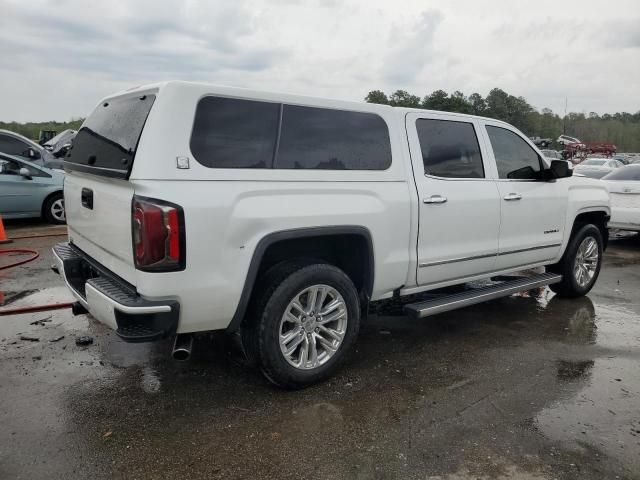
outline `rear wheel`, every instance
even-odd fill
[[[47,222],[55,224],[66,224],[66,218],[64,200],[63,193],[57,192],[46,199],[43,209],[44,217]]]
[[[249,321],[243,334],[243,342],[267,378],[276,385],[285,388],[300,388],[326,379],[337,369],[356,338],[359,328],[360,312],[357,290],[347,275],[335,266],[325,264],[301,265],[283,264],[268,274],[259,285],[264,289],[259,294]]]
[[[563,275],[563,281],[549,286],[552,290],[562,297],[578,297],[587,294],[595,284],[601,268],[603,249],[603,241],[601,233],[598,227],[592,224],[587,224],[577,229],[573,234],[565,253],[559,263],[550,267],[549,270]]]

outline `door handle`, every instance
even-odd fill
[[[423,203],[428,204],[441,204],[447,202],[447,198],[440,195],[432,195],[431,197],[423,199]]]
[[[93,209],[93,191],[90,189],[86,188],[82,188],[81,193],[81,203],[84,207],[89,209]]]
[[[517,193],[510,193],[504,197],[504,200],[507,201],[513,201],[522,199],[522,195],[521,195]]]

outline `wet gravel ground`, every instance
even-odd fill
[[[640,479],[640,238],[612,240],[600,279],[589,297],[575,300],[556,299],[548,289],[541,298],[512,297],[414,322],[380,307],[363,327],[356,350],[340,373],[328,382],[303,391],[287,392],[273,388],[256,372],[245,365],[233,342],[217,334],[197,338],[193,360],[180,364],[169,359],[170,342],[128,345],[88,316],[74,317],[66,310],[0,317],[0,478],[161,478],[478,479]],[[51,261],[49,247],[64,237],[41,237],[16,241],[12,246],[37,248],[43,254],[35,263],[0,273],[0,289],[6,292],[8,307],[69,299],[58,277],[48,270]],[[75,338],[91,334],[93,345],[77,347]],[[30,224],[9,224],[10,232],[32,230]],[[35,337],[38,341],[20,340],[21,336]]]

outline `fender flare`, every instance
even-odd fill
[[[375,265],[373,243],[370,231],[363,226],[351,225],[339,226],[308,227],[272,232],[261,238],[254,250],[249,266],[242,292],[232,320],[225,330],[228,333],[234,333],[238,330],[247,310],[263,257],[268,248],[275,243],[285,240],[348,234],[363,237],[368,247],[368,253],[369,269],[365,284],[365,288],[370,298],[373,291]]]

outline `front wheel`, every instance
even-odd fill
[[[359,329],[360,311],[357,290],[348,276],[337,267],[327,264],[314,264],[300,267],[283,265],[269,275],[268,281],[260,282],[265,288],[256,300],[253,317],[243,337],[265,376],[273,383],[284,388],[300,388],[326,379],[337,369],[356,338]]]
[[[597,279],[601,269],[603,252],[603,239],[599,228],[592,224],[587,224],[576,230],[570,240],[564,255],[558,264],[548,267],[550,271],[564,275],[562,281],[550,286],[551,290],[561,297],[579,297],[585,295],[591,290]]]

